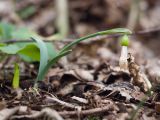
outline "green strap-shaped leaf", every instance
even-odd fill
[[[70,50],[72,46],[73,46],[84,40],[97,36],[102,35],[117,34],[127,34],[125,35],[133,33],[129,30],[124,28],[114,28],[116,29],[112,29],[99,32],[92,34],[89,35],[78,39],[63,47],[60,51],[60,53],[66,51],[66,50]]]
[[[64,51],[64,52],[59,54],[51,60],[49,61],[42,73],[41,76],[43,76],[42,79],[43,80],[45,76],[45,75],[51,66],[57,62],[60,58],[70,53],[72,51],[70,50],[66,51]]]
[[[38,74],[36,81],[41,80],[43,80],[44,76],[43,78],[43,71],[45,68],[47,64],[48,60],[48,52],[45,44],[41,39],[37,38],[36,39],[34,38],[30,38],[35,41],[36,41],[40,50],[40,64]]]
[[[19,68],[18,64],[15,64],[14,69],[14,75],[12,83],[12,87],[15,89],[19,88],[19,84],[20,78],[19,77],[20,75]]]
[[[37,80],[43,80],[45,75],[51,66],[56,63],[58,59],[59,60],[62,57],[70,53],[71,51],[71,47],[77,44],[82,41],[87,39],[90,38],[100,35],[116,34],[131,34],[131,31],[127,29],[123,28],[116,28],[118,29],[113,29],[99,32],[89,35],[85,37],[80,38],[63,47],[57,55],[46,64],[41,62],[43,61],[41,59],[40,62],[40,66],[43,64],[43,70],[42,67],[40,67],[38,77],[37,76]],[[41,45],[39,45],[39,46],[41,50],[39,51],[44,53],[40,53],[41,57],[44,58],[44,55],[43,54],[47,52],[41,48]],[[43,43],[44,44],[42,40],[41,43]],[[41,40],[37,41],[40,42],[40,41]]]

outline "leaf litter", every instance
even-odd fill
[[[117,67],[120,52],[120,48],[116,45],[118,41],[114,41],[113,38],[100,37],[100,38],[91,39],[81,43],[75,47],[73,52],[64,59],[62,59],[50,69],[44,81],[38,82],[39,90],[33,89],[34,79],[37,74],[37,63],[31,64],[21,62],[19,66],[20,68],[20,79],[21,96],[17,97],[17,92],[11,88],[12,83],[10,81],[13,77],[13,68],[12,61],[16,60],[15,56],[4,61],[4,62],[1,66],[2,71],[0,71],[1,76],[0,81],[0,119],[5,120],[9,119],[14,120],[28,119],[31,120],[41,120],[50,119],[54,120],[73,119],[107,119],[120,120],[133,119],[143,119],[158,120],[160,117],[160,86],[156,85],[160,83],[159,78],[159,58],[155,55],[153,51],[142,45],[143,43],[136,41],[132,42],[129,48],[131,53],[128,61],[129,67],[129,71],[124,71]],[[78,0],[70,2],[73,15],[74,14],[72,23],[76,26],[71,29],[77,32],[80,37],[90,33],[94,33],[98,28],[98,26],[109,27],[104,24],[106,22],[111,26],[122,23],[125,14],[122,12],[129,9],[127,8],[120,10],[115,7],[115,1],[111,2],[108,0],[101,2],[93,2],[89,0],[85,3]],[[24,21],[28,24],[38,23],[32,28],[41,31],[46,25],[45,31],[49,31],[44,34],[49,34],[55,31],[55,28],[49,28],[51,21],[55,19],[55,14],[47,16],[46,20],[45,12],[50,14],[52,10],[50,7],[46,7],[46,10],[41,12],[38,16],[33,16],[28,20],[33,22]],[[141,28],[150,28],[147,26],[155,26],[159,23],[149,21],[145,18],[146,16],[142,19],[140,19]],[[21,10],[25,6],[32,3],[42,5],[44,1],[40,0],[34,1],[27,2],[24,4],[18,3],[18,10]],[[92,21],[88,24],[84,15],[82,13],[88,9],[85,8],[89,8],[88,13],[91,17],[98,19],[98,21]],[[158,8],[156,4],[156,7],[150,10],[150,16],[154,16],[154,10],[157,14]],[[130,2],[119,2],[118,6],[123,9],[123,5],[127,6]],[[107,15],[104,11],[106,5],[109,12]],[[95,9],[91,9],[96,3],[98,7]],[[153,84],[152,89],[148,80]],[[112,16],[113,12],[118,15]],[[17,19],[12,18],[14,22]],[[134,40],[139,38],[130,38]],[[8,64],[7,68],[4,64]],[[78,2],[83,4],[77,4]],[[9,19],[7,16],[5,19]],[[46,21],[44,22],[38,20],[40,20]],[[133,57],[133,56],[135,56],[135,61]],[[13,13],[10,12],[6,14]]]

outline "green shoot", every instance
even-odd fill
[[[119,58],[119,63],[120,69],[127,70],[128,70],[128,64],[127,60],[128,52],[128,48],[127,48],[129,44],[129,39],[127,35],[125,35],[121,37],[121,47],[122,45],[120,60]]]
[[[70,53],[72,47],[80,42],[89,38],[95,37],[101,35],[117,34],[131,34],[131,31],[127,30],[129,29],[121,28],[116,28],[118,29],[113,29],[99,32],[92,34],[89,35],[81,38],[77,39],[69,44],[63,47],[55,57],[48,62],[48,59],[47,50],[43,41],[39,39],[37,39],[31,38],[38,43],[40,50],[40,56],[41,54],[40,61],[40,65],[38,74],[36,82],[39,80],[43,80],[45,76],[45,75],[51,66],[57,62],[60,58]]]
[[[39,39],[30,38],[35,41],[36,41],[39,47],[40,51],[40,63],[38,75],[36,81],[38,80],[42,80],[44,78],[43,74],[43,70],[44,70],[47,64],[48,60],[48,54],[46,46],[44,42],[38,38]]]
[[[18,64],[15,64],[14,69],[14,75],[12,83],[12,87],[15,89],[19,88],[19,84],[20,78],[19,77],[20,75],[19,68]]]
[[[123,35],[125,36],[122,36],[121,41],[121,46],[128,46],[129,44],[129,39],[127,35]]]

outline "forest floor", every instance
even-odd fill
[[[126,27],[132,30],[134,34],[130,36],[129,54],[130,53],[129,59],[134,59],[134,61],[128,63],[129,65],[129,71],[124,71],[119,68],[119,60],[121,48],[117,36],[101,36],[81,42],[81,43],[74,47],[72,53],[59,60],[49,71],[44,81],[37,82],[39,89],[34,89],[33,87],[35,78],[36,78],[39,62],[27,63],[21,60],[16,56],[10,56],[6,59],[2,60],[0,64],[0,120],[64,120],[62,119],[72,120],[82,119],[89,120],[160,120],[160,55],[159,51],[160,37],[160,14],[160,1],[156,0],[153,3],[152,0],[140,1],[143,3],[139,3],[141,10],[137,12],[136,10],[134,11],[137,15],[140,11],[140,16],[138,20],[129,16],[131,13],[129,7],[132,3],[128,0],[119,1],[115,0],[95,0],[94,2],[91,0],[70,0],[68,4],[69,9],[70,31],[67,40],[53,41],[55,48],[59,49],[67,43],[77,38],[106,29],[121,27]],[[55,5],[53,0],[24,0],[22,1],[18,1],[14,4],[16,7],[14,8],[12,1],[0,1],[0,4],[7,5],[6,11],[0,11],[2,19],[0,20],[11,22],[18,26],[26,26],[38,32],[40,35],[47,36],[51,35],[57,31],[54,22],[56,18]],[[18,60],[20,68],[20,87],[18,90],[14,90],[11,85],[14,71],[13,63]],[[143,77],[151,82],[152,88],[147,91],[148,88],[143,84],[138,84],[132,81],[136,78],[135,77],[131,70],[136,71],[145,77]],[[36,10],[24,17],[24,15],[18,18],[13,15],[15,10],[17,13],[32,5]],[[133,21],[129,21],[130,17]]]

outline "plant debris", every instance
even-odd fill
[[[67,29],[64,40],[55,39],[59,31],[56,21],[60,13],[57,10],[55,0],[30,0],[26,1],[14,0],[8,1],[0,1],[0,16],[2,22],[9,22],[6,24],[0,23],[0,38],[2,42],[1,47],[7,45],[5,49],[1,49],[0,76],[0,120],[87,120],[160,120],[160,55],[158,51],[160,42],[157,40],[160,38],[159,15],[160,10],[159,7],[160,2],[157,0],[153,1],[149,0],[137,2],[129,0],[120,1],[114,0],[99,0],[95,1],[91,0],[72,0],[68,1],[68,22],[69,32]],[[118,39],[121,34],[109,35],[101,35],[91,38],[76,45],[71,51],[67,49],[70,54],[57,61],[48,71],[45,77],[43,75],[38,78],[36,86],[35,85],[39,63],[25,56],[24,54],[30,55],[34,53],[36,60],[40,58],[45,61],[41,65],[43,67],[57,55],[64,52],[64,48],[71,42],[75,42],[75,38],[79,38],[106,29],[117,28],[120,26],[124,27],[128,26],[133,30],[133,34],[129,35],[130,40],[130,44],[124,42],[120,47]],[[34,37],[33,35],[38,33],[40,38],[45,39],[38,45],[43,46],[43,51],[46,56],[39,55],[39,49],[32,41],[28,41],[28,36]],[[16,87],[13,89],[14,67],[15,62],[19,67],[17,78]],[[15,47],[19,56],[2,53],[6,50],[13,54]],[[19,46],[26,49],[29,48],[34,51],[24,51],[20,52]],[[121,56],[121,48],[122,46],[125,54]],[[7,47],[14,42],[15,46]],[[118,61],[125,56],[124,61]],[[44,78],[44,81],[39,81],[39,78]],[[47,57],[46,50],[50,50]],[[131,7],[137,7],[136,11]],[[34,30],[28,32],[28,28]],[[26,29],[16,29],[23,27]],[[19,39],[15,38],[17,34]],[[27,44],[27,48],[23,46]]]

